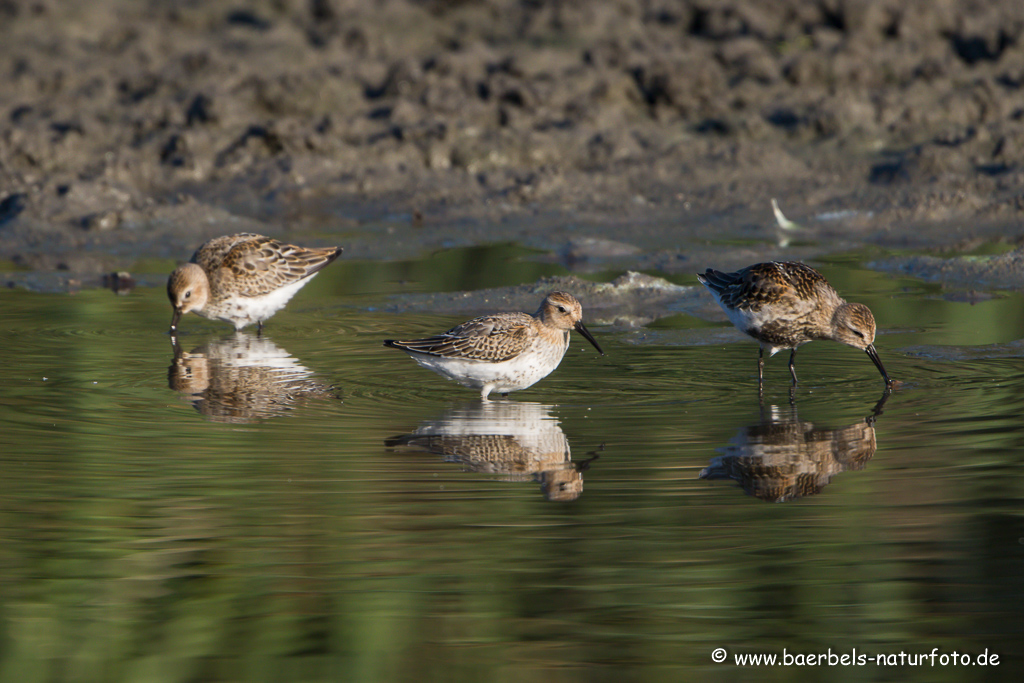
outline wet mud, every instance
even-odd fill
[[[534,312],[547,293],[558,290],[572,292],[583,307],[585,321],[624,328],[640,327],[658,318],[686,312],[709,309],[708,302],[698,287],[676,285],[663,279],[631,271],[607,283],[595,283],[572,276],[542,278],[533,283],[516,286],[452,293],[448,292],[398,295],[391,298],[383,308],[396,313],[414,311],[467,316],[493,313],[498,305],[509,311]]]
[[[707,264],[727,269],[765,258],[802,258],[862,247],[947,249],[976,239],[1024,239],[1024,4],[1013,2],[979,4],[944,0],[868,0],[524,2],[516,0],[266,0],[227,2],[5,0],[0,12],[0,260],[26,270],[91,275],[131,268],[139,258],[184,259],[209,236],[243,230],[345,243],[348,258],[395,258],[439,246],[512,240],[542,248],[574,270],[613,266],[675,274]],[[805,232],[779,236],[769,204],[773,197]]]
[[[971,302],[984,299],[989,295],[973,290],[1024,290],[1024,246],[1004,254],[989,256],[963,256],[944,258],[933,256],[918,256],[890,259],[872,264],[874,268],[897,275],[903,275],[931,282],[938,282],[953,290],[947,298],[954,297]]]

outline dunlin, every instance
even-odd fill
[[[873,345],[876,327],[872,313],[867,306],[857,303],[848,303],[838,295],[822,275],[807,265],[796,262],[769,262],[752,265],[733,273],[724,273],[709,268],[697,278],[711,293],[735,326],[759,342],[759,382],[763,382],[764,350],[773,355],[783,349],[791,349],[789,366],[794,386],[798,382],[794,365],[796,347],[814,340],[832,340],[864,350],[883,376],[887,387],[893,383],[886,372]]]
[[[271,238],[249,233],[241,233],[212,239],[202,245],[193,255],[190,262],[177,268],[169,277],[167,291],[174,310],[170,331],[174,334],[181,316],[191,311],[210,319],[219,319],[232,323],[237,331],[255,322],[262,330],[262,322],[281,309],[319,271],[343,253],[340,247],[306,248],[285,244]]]
[[[504,394],[529,387],[552,372],[559,364],[569,346],[570,330],[576,329],[604,356],[602,350],[582,322],[582,307],[576,298],[566,292],[552,292],[545,298],[536,314],[506,313],[479,317],[457,326],[441,335],[409,341],[385,340],[384,345],[406,351],[417,363],[465,386],[481,389],[481,398],[486,400],[493,390]]]

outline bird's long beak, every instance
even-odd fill
[[[177,326],[180,320],[182,313],[180,309],[175,308],[170,326],[170,334],[173,335],[177,332]]]
[[[602,349],[584,325],[582,321],[578,321],[574,327],[583,337],[589,341],[602,356],[605,355]]]
[[[881,373],[883,377],[887,387],[891,386],[893,381],[888,375],[883,365],[873,344],[870,344],[865,349],[866,353]]]

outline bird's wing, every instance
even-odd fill
[[[501,362],[518,356],[529,347],[535,335],[533,328],[533,318],[524,313],[479,317],[457,326],[443,334],[421,339],[405,341],[390,341],[389,345],[415,352],[444,357],[459,357],[471,360],[480,360],[492,362]]]
[[[341,252],[341,248],[304,248],[282,243],[272,238],[255,236],[255,238],[237,242],[228,250],[221,263],[221,268],[227,269],[236,278],[246,284],[245,290],[248,296],[260,296],[313,275],[338,257]]]
[[[222,236],[210,239],[198,248],[191,258],[191,262],[195,263],[209,274],[220,268],[230,251],[237,245],[256,240],[265,240],[269,238],[253,233],[240,233]]]
[[[797,263],[779,263],[769,262],[753,265],[733,273],[725,273],[708,268],[704,275],[704,282],[718,294],[723,305],[740,310],[757,310],[766,305],[787,305],[795,311],[812,302],[808,294],[821,284],[828,286],[824,278],[810,267]]]

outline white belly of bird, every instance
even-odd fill
[[[538,344],[524,353],[510,360],[499,362],[472,360],[455,357],[441,357],[422,354],[410,354],[419,364],[440,374],[466,387],[477,388],[489,387],[489,391],[504,393],[528,388],[551,373],[559,364],[568,346],[568,342],[563,346],[548,344]]]
[[[736,328],[748,334],[748,330],[760,330],[766,323],[779,321],[778,310],[770,307],[763,307],[757,310],[728,308],[723,306],[729,320]],[[787,346],[777,346],[759,341],[760,345],[767,351],[770,358],[784,348],[792,348]]]
[[[204,317],[223,320],[233,323],[237,329],[268,319],[285,306],[292,297],[316,275],[316,274],[287,285],[261,296],[244,296],[236,294],[223,300],[215,306],[208,305],[202,311],[196,311]]]
[[[763,308],[759,310],[745,310],[723,307],[730,322],[738,329],[745,332],[747,330],[752,329],[756,330],[761,328],[764,323],[773,319],[770,311]]]

